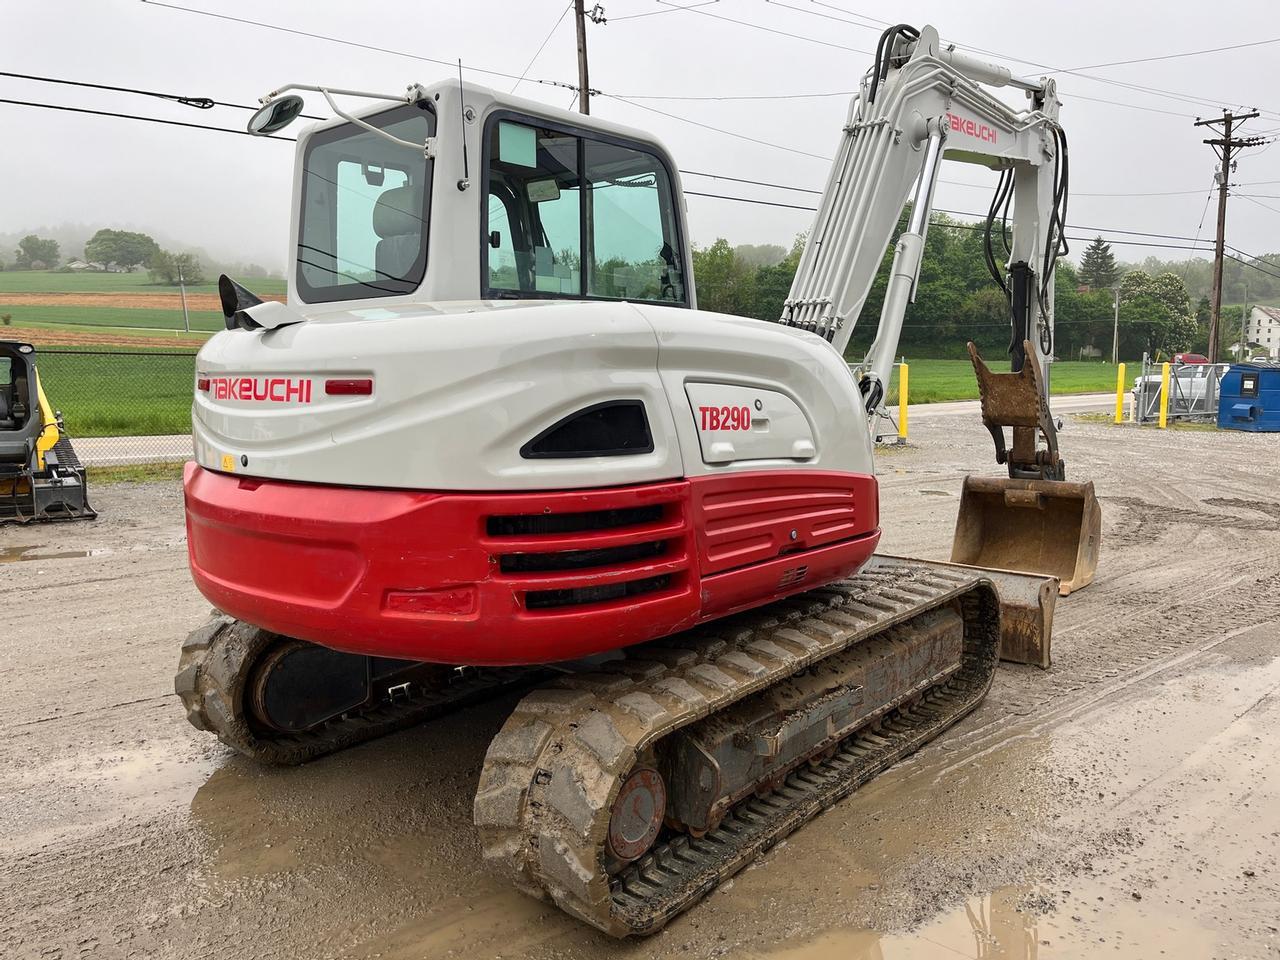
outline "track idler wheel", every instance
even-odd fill
[[[606,854],[619,868],[642,857],[652,846],[662,829],[667,807],[667,791],[664,779],[657,770],[647,766],[635,768],[623,783],[612,808],[606,842]]]

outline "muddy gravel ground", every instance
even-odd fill
[[[1104,511],[1104,544],[1096,584],[1058,604],[1052,670],[1003,665],[984,705],[951,731],[800,831],[695,909],[649,940],[615,943],[506,887],[483,870],[469,811],[484,749],[515,701],[509,696],[297,769],[266,769],[247,762],[188,725],[170,686],[181,637],[208,613],[186,574],[180,490],[172,483],[102,486],[94,494],[102,517],[95,523],[0,529],[0,957],[414,958],[421,957],[692,957],[853,958],[1266,957],[1280,955],[1280,527],[1280,436],[1130,429],[1072,422],[1062,439],[1073,477],[1094,479]],[[884,550],[946,559],[963,472],[993,472],[989,441],[975,420],[938,417],[913,423],[913,446],[881,456]]]

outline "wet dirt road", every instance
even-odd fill
[[[1280,957],[1280,493],[1273,479],[1280,437],[1187,432],[1165,434],[1072,423],[1062,441],[1074,477],[1095,479],[1104,511],[1104,546],[1096,584],[1058,604],[1052,670],[1003,665],[985,705],[943,737],[822,816],[653,939],[619,945],[508,889],[483,871],[469,809],[485,746],[515,700],[508,697],[294,770],[256,768],[188,726],[170,687],[180,637],[208,611],[185,574],[180,490],[165,484],[102,487],[94,498],[103,518],[94,523],[0,531],[0,957],[713,957],[897,960],[901,958]],[[880,460],[885,551],[946,559],[963,470],[990,471],[988,441],[979,425],[938,420],[913,429],[913,448],[887,451]]]

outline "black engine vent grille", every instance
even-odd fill
[[[658,557],[663,553],[666,545],[664,540],[610,547],[542,553],[514,553],[501,555],[499,562],[502,573],[543,572],[573,570],[605,566]]]
[[[552,535],[586,532],[618,528],[657,522],[663,518],[665,507],[661,504],[584,512],[549,514],[497,515],[486,518],[487,534],[495,537],[504,536]]]
[[[528,459],[639,455],[653,452],[654,446],[643,401],[637,400],[616,400],[596,404],[575,412],[540,433],[521,448],[521,457]]]
[[[527,609],[544,609],[600,603],[660,591],[669,586],[671,579],[669,573],[624,583],[577,588],[531,591],[526,594],[525,603]]]

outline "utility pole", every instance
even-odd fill
[[[1259,117],[1257,110],[1242,114],[1235,114],[1225,109],[1221,118],[1209,120],[1196,120],[1195,126],[1215,127],[1222,124],[1222,134],[1221,138],[1205,139],[1204,143],[1213,147],[1221,162],[1221,166],[1216,175],[1219,191],[1214,265],[1212,277],[1210,330],[1208,350],[1210,363],[1216,363],[1218,358],[1220,317],[1226,212],[1229,181],[1233,169],[1232,150],[1263,144],[1263,140],[1258,137],[1232,137],[1233,125]]]
[[[590,115],[587,46],[585,26],[584,0],[574,0],[574,9],[576,24],[579,88],[578,104],[580,112],[585,115]]]
[[[185,292],[185,283],[180,262],[178,265],[178,275],[180,290],[181,301],[184,319],[184,328],[186,333],[190,333],[190,327],[187,303]]]
[[[1113,288],[1114,302],[1113,344],[1112,363],[1114,367],[1118,362],[1118,320],[1120,297],[1120,290],[1118,286]]]
[[[1248,287],[1246,283],[1244,291],[1244,299],[1241,310],[1241,328],[1240,341],[1242,345],[1241,353],[1243,354],[1248,343],[1247,332],[1248,304]]]
[[[574,10],[576,26],[578,66],[578,110],[585,115],[590,115],[590,90],[588,72],[588,60],[585,22],[588,18],[595,24],[607,23],[603,7],[596,3],[590,11],[585,10],[584,0],[574,0]]]

